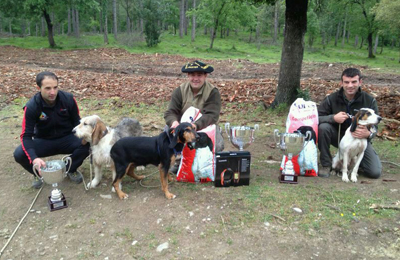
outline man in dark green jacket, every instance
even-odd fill
[[[377,115],[378,113],[377,101],[372,96],[361,90],[362,78],[361,72],[357,69],[353,68],[348,68],[343,71],[341,78],[341,87],[339,91],[333,93],[325,98],[318,108],[319,117],[318,138],[318,145],[320,152],[320,162],[322,166],[319,171],[319,176],[324,177],[329,177],[332,164],[332,157],[330,151],[330,144],[338,148],[338,135],[340,135],[340,140],[344,135],[346,130],[351,124],[351,117],[355,115],[360,108],[368,108],[373,109]],[[354,138],[368,138],[368,144],[364,154],[363,160],[361,161],[360,168],[365,176],[372,178],[379,178],[382,171],[382,166],[379,158],[371,144],[371,140],[375,135],[377,128],[373,127],[369,130],[364,126],[358,126],[355,132],[352,133]]]
[[[183,73],[187,73],[188,81],[182,84],[173,91],[170,103],[168,108],[164,115],[165,122],[170,128],[174,128],[178,126],[182,116],[188,108],[192,106],[200,110],[202,116],[193,122],[192,123],[196,130],[200,130],[218,122],[221,109],[221,96],[219,90],[206,80],[208,74],[214,71],[213,67],[202,62],[198,61],[194,61],[183,66],[181,70]],[[218,124],[216,129],[215,150],[216,152],[224,150],[224,142]],[[169,170],[173,173],[177,172],[180,160],[178,156],[175,165]]]

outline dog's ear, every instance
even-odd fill
[[[172,137],[171,142],[169,145],[170,150],[171,149],[176,148],[174,147],[178,144],[179,140],[179,137],[177,131],[174,131],[174,133]]]
[[[181,124],[179,125],[175,128],[171,128],[168,130],[170,135],[171,137],[172,135],[171,143],[169,144],[169,148],[171,149],[176,148],[174,147],[178,144],[179,140],[179,132],[182,127],[181,128]]]
[[[358,121],[360,116],[360,112],[358,112],[352,119],[352,123],[351,125],[350,132],[354,132],[356,129],[358,125]]]
[[[94,129],[92,135],[92,145],[97,145],[101,139],[102,138],[108,133],[107,127],[106,126],[101,120],[97,120],[96,124],[94,127]]]

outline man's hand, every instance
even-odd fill
[[[354,138],[362,139],[366,138],[365,139],[369,137],[371,133],[365,125],[358,125],[355,131],[351,133]]]
[[[37,158],[33,160],[32,164],[35,166],[39,173],[40,176],[41,174],[41,168],[44,167],[42,168],[46,167],[46,163],[41,159],[39,158]]]
[[[179,124],[179,122],[177,121],[175,121],[172,123],[170,128],[176,128]]]
[[[348,113],[342,112],[340,112],[335,115],[334,116],[334,121],[337,123],[342,124],[345,120],[349,118],[350,117],[346,114]]]

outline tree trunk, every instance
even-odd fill
[[[55,48],[56,46],[53,35],[53,25],[49,15],[46,10],[43,10],[43,15],[45,19],[47,24],[48,34],[48,40],[51,48]]]
[[[45,19],[42,15],[41,20],[41,36],[44,37],[45,37],[46,33],[45,26]]]
[[[361,38],[360,49],[362,49],[364,41],[364,37],[362,35]]]
[[[358,46],[359,38],[357,34],[355,37],[355,41],[354,46],[356,49]]]
[[[103,29],[103,34],[104,44],[109,44],[108,37],[108,26],[107,9],[107,0],[102,0],[102,5],[101,7],[102,11]]]
[[[275,98],[272,104],[273,108],[284,103],[288,105],[292,103],[296,98],[298,89],[300,89],[300,83],[301,71],[304,49],[304,38],[307,28],[307,15],[308,1],[286,0],[285,23],[285,27],[283,47],[282,51],[278,84]]]
[[[99,18],[100,24],[99,28],[100,30],[100,34],[103,34],[104,23],[103,18],[104,20],[103,16],[103,12],[104,11],[100,10],[99,14],[100,16],[100,20]]]
[[[192,43],[193,42],[195,41],[196,29],[196,17],[193,13],[192,22],[191,38]],[[196,0],[193,0],[192,6],[194,11],[196,8]]]
[[[341,23],[340,20],[337,26],[337,30],[336,33],[334,46],[336,47],[337,45],[340,32]]]
[[[68,30],[67,34],[68,36],[71,35],[72,32],[71,27],[71,9],[72,8],[68,7]]]
[[[75,37],[76,35],[76,21],[75,17],[76,13],[75,12],[75,8],[71,8],[72,20],[72,27],[74,35]]]
[[[36,37],[38,37],[39,31],[39,25],[40,24],[36,23]]]
[[[207,35],[207,28],[208,27],[204,26],[204,35]]]
[[[55,15],[53,11],[50,15],[51,21],[54,21],[55,21]],[[54,22],[53,27],[53,36],[55,36],[56,28],[56,23]]]
[[[375,42],[373,52],[374,55],[376,55],[377,48],[378,46],[379,38],[379,34],[377,33],[375,38]]]
[[[76,31],[75,32],[75,36],[79,38],[80,36],[80,32],[79,27],[80,29],[79,20],[79,13],[78,9],[75,9],[75,18],[76,22],[75,23],[75,27]]]
[[[183,36],[184,30],[185,14],[185,0],[180,0],[180,14],[179,31],[179,35],[181,39]]]
[[[24,37],[25,36],[26,28],[26,21],[24,20],[22,21],[21,22],[21,37]]]
[[[117,39],[117,0],[113,0],[113,30],[114,38]]]
[[[184,22],[184,32],[187,37],[188,34],[188,28],[189,20],[186,16],[186,12],[188,8],[188,0],[186,0],[185,2],[184,15],[185,13]]]
[[[129,17],[127,14],[126,21],[126,28],[127,26],[126,30],[127,34],[130,34],[131,32],[131,28],[130,24],[131,22]]]
[[[108,28],[107,24],[108,22],[107,15],[105,15],[104,28],[104,42],[105,44],[109,44],[108,37]]]
[[[274,15],[274,29],[273,40],[273,44],[277,44],[278,37],[279,19],[279,13],[280,1],[278,0],[275,2]]]
[[[215,18],[214,23],[214,27],[211,34],[211,40],[210,49],[212,49],[214,40],[216,35],[217,29],[218,28],[220,15],[221,15],[225,5],[228,2],[223,2]]]
[[[368,58],[375,58],[374,54],[373,53],[373,33],[371,32],[369,33],[368,34],[368,38],[367,36],[368,44]]]
[[[347,19],[347,8],[346,10],[344,22],[343,29],[342,38],[342,42],[341,46],[343,49],[345,42],[346,33]]]

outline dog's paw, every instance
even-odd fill
[[[172,200],[170,199],[175,199],[176,197],[177,196],[169,192],[166,192],[165,195],[167,199]]]
[[[345,174],[347,175],[343,174],[342,179],[342,181],[348,183],[346,182],[350,182],[349,181],[347,174]]]
[[[352,182],[355,183],[357,182],[357,177],[356,176],[352,176],[351,179]]]
[[[88,189],[97,187],[97,186],[99,182],[94,179],[90,182],[88,184],[87,182],[87,187]]]
[[[121,192],[118,193],[118,197],[122,200],[128,199],[129,195],[121,191]]]
[[[137,166],[136,169],[137,170],[141,171],[145,170],[145,166]]]

